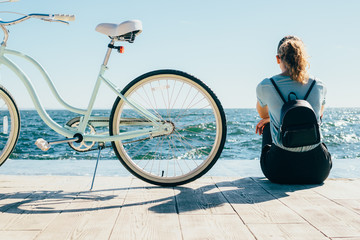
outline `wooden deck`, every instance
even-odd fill
[[[272,184],[263,178],[243,178],[205,177],[184,186],[173,188],[163,188],[147,184],[135,178],[127,177],[97,177],[93,191],[88,191],[91,177],[25,176],[10,176],[0,175],[0,239],[52,239],[162,239],[302,239],[360,239],[360,179],[335,179],[326,181],[323,185],[300,186],[282,185]]]

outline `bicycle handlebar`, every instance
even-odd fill
[[[73,15],[56,14],[55,15],[54,13],[53,18],[54,20],[67,21],[75,21],[75,16]]]
[[[32,13],[32,14],[25,15],[27,14],[21,14],[19,15],[24,15],[23,17],[10,21],[0,21],[0,25],[8,26],[9,25],[13,25],[24,21],[31,18],[35,18],[46,21],[53,22],[61,22],[67,24],[69,24],[68,21],[73,21],[75,20],[75,16],[74,15],[56,14],[42,14]],[[7,13],[15,13],[13,12],[4,12]],[[18,14],[20,13],[16,13],[14,14]]]
[[[73,21],[75,20],[75,16],[74,15],[56,14],[30,14],[26,15],[26,14],[14,13],[18,14],[23,15],[23,17],[10,21],[4,21],[0,20],[0,28],[3,30],[4,34],[3,43],[2,41],[1,46],[6,46],[6,45],[8,38],[9,32],[6,28],[5,26],[13,25],[22,22],[31,18],[36,18],[44,21],[55,22],[59,22],[67,24],[69,24],[68,20],[69,21]],[[5,12],[8,13],[13,13],[15,12]]]

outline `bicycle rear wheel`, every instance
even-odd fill
[[[142,75],[130,83],[123,89],[122,94],[129,100],[154,114],[163,122],[171,123],[173,130],[170,134],[158,136],[144,136],[121,141],[112,142],[113,149],[121,162],[132,174],[150,183],[165,186],[172,186],[186,183],[195,180],[204,174],[215,164],[223,149],[226,137],[226,121],[224,111],[219,101],[213,92],[204,83],[192,76],[183,72],[172,70],[159,70]],[[110,135],[116,135],[122,132],[134,131],[149,127],[149,121],[118,97],[113,106],[110,118]]]
[[[20,115],[14,100],[4,87],[0,86],[0,167],[4,163],[12,152],[17,142],[20,130]]]

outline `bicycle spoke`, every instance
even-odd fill
[[[178,165],[182,175],[183,173],[184,175],[184,172],[180,164],[179,165],[179,161],[178,157],[175,157],[174,158],[174,176],[176,176],[176,167],[175,169],[176,164]],[[176,156],[176,150],[177,150],[176,146],[172,140],[173,139],[169,138],[170,142],[168,142],[172,145],[173,145],[172,149],[174,156]]]
[[[178,92],[177,97],[176,97],[173,105],[172,108],[174,108],[175,103],[176,103],[181,91],[182,91],[183,87],[185,83],[183,82]]]
[[[180,112],[176,117],[176,121],[178,121],[183,118],[182,116],[189,111],[189,109],[185,109],[185,112],[184,110],[183,114],[180,115]],[[195,111],[202,110],[210,106],[210,104],[206,105],[206,106],[195,109],[193,110]]]
[[[167,88],[166,87],[167,93],[168,107],[168,113],[167,117],[170,118],[171,116],[170,104],[169,89],[171,87]],[[169,86],[168,80],[166,80],[167,85]]]
[[[202,147],[211,147],[214,145],[212,144],[203,144],[203,141],[198,140],[191,138],[183,137],[180,139],[187,141],[194,141],[202,145]]]
[[[198,136],[200,135],[200,137],[208,137],[211,133],[211,132],[207,130],[206,132],[208,133],[206,133],[198,132],[189,130],[184,128],[177,128],[177,130],[179,133],[184,131],[189,133],[194,134]],[[192,128],[194,127],[190,127],[190,129]]]
[[[153,111],[158,118],[162,120],[163,120],[163,117],[158,113],[159,112],[155,110],[155,109],[151,104],[150,102],[149,107],[152,111],[153,109]],[[144,100],[145,103],[147,101],[143,99],[139,94],[140,93],[136,93]],[[148,109],[146,107],[139,104],[141,106],[145,108],[143,109]]]
[[[148,95],[146,89],[145,91],[144,86],[142,86],[143,91],[148,99],[149,101],[149,107],[150,105],[151,109],[155,109],[152,103],[151,102],[151,101]],[[136,94],[138,94],[142,99],[142,97],[137,91]],[[146,102],[145,100],[144,102]]]
[[[173,140],[173,137],[171,137],[171,140],[174,146],[175,150],[181,153],[177,148],[176,145]],[[186,159],[185,161],[184,159],[183,161],[188,168],[190,171],[191,169],[187,163]]]
[[[152,90],[153,88],[151,83],[150,82],[151,90],[153,97],[156,109],[158,109],[156,101],[154,94],[154,91]]]
[[[181,142],[180,143],[185,147],[183,148],[186,148],[188,153],[192,152],[191,151],[191,150],[200,151],[202,151],[197,149],[199,148],[197,148],[194,146],[193,146],[186,141],[183,137],[181,137],[177,139]],[[187,145],[191,148],[190,149],[189,151],[188,148],[185,146]],[[193,159],[192,159],[195,164],[197,165],[196,161]],[[204,154],[206,155],[209,153]]]
[[[196,149],[196,150],[204,153],[205,155],[209,154],[207,152],[203,152],[204,151],[200,150],[194,146],[189,143],[186,139],[185,137],[181,136],[180,133],[179,133],[176,131],[178,135],[180,135],[180,138],[183,140],[180,142],[183,142],[188,145],[191,149]],[[192,141],[195,139],[189,139]],[[199,141],[197,141],[201,143],[203,142]]]
[[[148,159],[148,160],[144,167],[143,166],[144,171],[147,165],[151,160],[152,159]],[[148,155],[146,154],[143,158],[142,160]],[[157,144],[157,147],[160,142],[159,140]],[[152,160],[152,162],[153,162],[153,161]],[[150,172],[151,172],[151,171],[150,170]]]
[[[160,81],[158,81],[159,89],[161,93],[162,98],[166,108],[167,110],[168,108],[166,104],[166,101],[165,100],[163,90],[162,92]],[[168,86],[164,87],[167,88],[167,87]]]
[[[150,143],[148,140],[143,146],[134,153],[131,155],[136,156],[137,156],[139,151],[141,151],[144,147]],[[139,159],[138,162],[140,161]]]
[[[181,115],[181,118],[176,119],[176,120],[174,121],[179,122],[182,118],[187,117],[194,115],[194,113],[196,114],[199,110],[203,110],[203,108],[199,108],[201,109],[196,109],[196,110],[194,109],[193,113],[190,113],[186,115]],[[206,115],[200,115],[198,118],[194,119],[192,119],[192,122],[195,122],[199,120],[200,119],[204,119],[204,116],[208,116]],[[208,114],[209,116],[212,114]]]

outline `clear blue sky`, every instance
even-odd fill
[[[67,102],[73,102],[78,108],[86,106],[108,43],[107,37],[94,31],[96,24],[104,22],[118,23],[131,19],[140,19],[143,23],[143,31],[133,44],[124,43],[125,51],[123,55],[113,53],[109,66],[108,77],[120,87],[124,87],[130,80],[148,71],[168,68],[181,70],[194,75],[209,85],[218,96],[225,108],[254,108],[256,100],[255,91],[256,86],[262,79],[279,73],[279,69],[275,61],[276,47],[282,37],[289,34],[299,36],[306,44],[310,58],[310,74],[324,81],[328,88],[327,107],[357,107],[359,102],[360,76],[359,71],[360,57],[360,1],[308,0],[299,1],[261,0],[248,1],[236,0],[183,0],[179,1],[159,0],[150,1],[146,0],[101,0],[96,1],[74,0],[51,1],[47,0],[21,0],[20,2],[0,4],[1,11],[13,11],[25,13],[63,13],[76,15],[76,21],[67,26],[59,23],[49,23],[33,19],[9,28],[11,32],[8,44],[9,48],[19,50],[35,58],[47,69],[60,93]],[[25,95],[25,89],[16,78],[2,69],[1,83],[12,92],[20,108],[33,108],[30,98]],[[35,72],[29,71],[45,108],[62,108],[49,93],[47,87]],[[111,108],[115,96],[104,86],[96,104],[96,108]],[[14,16],[7,14],[0,14],[0,19],[9,20]],[[19,64],[27,70],[28,66],[20,60]]]

